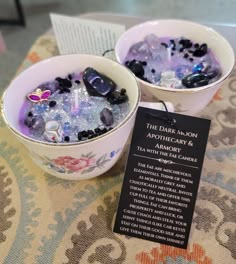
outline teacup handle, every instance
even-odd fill
[[[168,102],[164,102],[164,104],[161,102],[139,102],[139,106],[146,107],[146,108],[150,108],[158,110],[166,111],[166,109],[167,107],[168,112],[174,112],[174,107],[172,103]],[[166,105],[166,108],[165,107]]]

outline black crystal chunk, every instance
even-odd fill
[[[96,71],[95,69],[89,67],[87,68],[86,68],[83,74],[83,80],[86,87],[88,93],[93,96],[101,96],[106,97],[106,96],[114,91],[116,87],[116,84],[111,79],[104,75]]]
[[[143,77],[144,76],[144,72],[143,63],[139,61],[135,60],[131,60],[128,66],[128,67],[135,75],[135,76],[139,77]]]
[[[194,88],[203,86],[208,84],[209,83],[209,79],[206,74],[199,73],[196,73],[188,75],[186,77],[182,79],[182,83],[185,87],[190,88]]]

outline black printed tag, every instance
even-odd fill
[[[173,113],[169,113],[175,122],[170,124],[168,112],[139,107],[137,114],[132,137],[131,144],[124,177],[119,204],[114,227],[114,232],[161,243],[181,248],[187,248],[188,241],[194,209],[205,152],[210,126],[210,120]]]

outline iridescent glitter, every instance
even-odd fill
[[[160,38],[153,34],[149,34],[141,41],[132,45],[125,59],[125,65],[139,78],[147,82],[164,87],[180,89],[185,88],[194,88],[206,85],[215,81],[220,78],[221,74],[220,66],[217,60],[211,50],[206,43],[200,44],[182,37],[178,38],[174,38],[164,37]]]
[[[76,142],[93,138],[105,133],[118,125],[126,117],[129,112],[129,106],[128,97],[124,88],[119,88],[111,79],[91,68],[87,68],[83,73],[75,74],[70,74],[66,77],[58,77],[54,80],[42,84],[31,93],[22,107],[20,118],[21,129],[24,134],[40,141],[47,141],[57,143],[61,143]]]

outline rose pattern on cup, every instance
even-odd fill
[[[42,165],[54,171],[61,173],[66,173],[70,174],[75,173],[79,173],[78,172],[82,174],[86,173],[91,172],[96,168],[100,168],[98,169],[104,168],[104,165],[117,155],[121,150],[121,148],[119,148],[119,149],[111,151],[111,152],[103,154],[96,159],[95,156],[97,155],[92,152],[86,154],[82,154],[79,158],[70,156],[61,156],[54,158],[53,159],[45,156],[41,156],[31,151],[32,155],[32,158],[36,159],[42,163]]]
[[[56,166],[62,167],[72,172],[76,172],[84,170],[86,168],[90,167],[93,163],[94,160],[91,158],[86,157],[74,158],[70,156],[61,156],[57,158],[52,160],[53,164]]]

